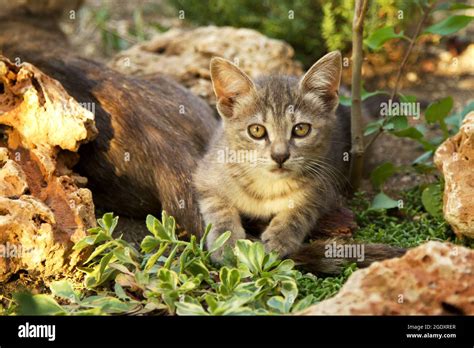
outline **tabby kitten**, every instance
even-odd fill
[[[205,156],[198,165],[194,178],[201,213],[206,224],[212,223],[213,227],[206,241],[208,248],[224,231],[233,231],[227,245],[233,246],[236,240],[246,238],[243,219],[260,220],[268,223],[260,237],[267,251],[277,252],[281,256],[286,256],[298,250],[321,216],[338,203],[338,190],[345,167],[344,154],[347,149],[350,128],[348,115],[336,114],[341,73],[341,53],[336,51],[328,54],[315,63],[301,79],[288,76],[268,76],[252,81],[245,73],[232,63],[222,58],[213,58],[210,65],[212,81],[217,100],[217,109],[222,118],[222,122],[214,137]],[[215,261],[221,260],[223,248],[213,255]]]

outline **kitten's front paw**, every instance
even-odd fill
[[[235,246],[237,240],[246,238],[245,230],[238,230],[231,233],[230,237],[224,245],[215,251],[210,255],[212,261],[216,263],[221,264],[223,261],[224,252],[227,245],[232,248]],[[211,234],[207,237],[207,248],[210,249],[215,241],[221,234]]]
[[[276,252],[280,257],[284,257],[298,250],[301,244],[293,238],[280,230],[272,229],[268,229],[262,234],[261,239],[267,253],[272,252]]]

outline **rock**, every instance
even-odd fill
[[[471,74],[474,69],[474,44],[470,43],[466,48],[460,55],[456,54],[452,51],[440,50],[439,57],[439,61],[435,69],[437,74],[451,77],[454,75],[461,76],[465,74]]]
[[[0,55],[0,84],[3,88],[0,94],[0,121],[2,136],[0,143],[0,281],[6,281],[12,275],[20,270],[25,270],[38,276],[47,277],[66,271],[67,267],[75,264],[79,259],[71,250],[73,243],[85,236],[88,228],[95,226],[95,215],[91,191],[77,186],[84,183],[84,178],[79,177],[70,169],[77,159],[77,155],[73,154],[82,143],[92,140],[97,134],[94,122],[94,115],[71,98],[57,81],[50,78],[33,66],[27,63],[17,66]]]
[[[458,236],[466,236],[474,239],[474,188],[473,184],[474,180],[474,112],[470,112],[465,118],[459,132],[454,136],[446,140],[437,150],[434,157],[434,161],[439,170],[442,172],[445,180],[445,185],[443,201],[443,213],[446,220],[452,227],[455,232]]]
[[[216,56],[225,58],[234,62],[254,79],[262,74],[279,73],[293,75],[299,75],[303,72],[301,64],[293,60],[294,52],[291,46],[282,41],[268,38],[254,30],[248,29],[238,29],[230,27],[223,27],[207,26],[190,30],[180,29],[172,29],[155,37],[150,41],[136,45],[129,49],[118,54],[109,65],[115,69],[126,74],[151,76],[158,74],[168,74],[190,89],[193,93],[206,99],[211,105],[216,104],[209,73],[209,64],[212,57]]]
[[[416,248],[409,250],[403,257],[386,260],[382,262],[376,262],[367,268],[356,271],[350,277],[337,295],[310,307],[301,313],[305,315],[431,315],[465,314],[474,315],[474,250],[448,243],[430,241]]]
[[[8,154],[8,148],[0,148],[0,196],[5,196],[9,197],[14,196],[20,196],[26,193],[28,186],[26,176],[22,170],[19,164],[14,161],[9,159]]]

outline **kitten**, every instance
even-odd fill
[[[246,238],[246,233],[242,221],[246,219],[267,221],[268,225],[260,236],[267,251],[274,251],[283,257],[297,251],[322,215],[338,203],[338,193],[348,164],[343,160],[349,151],[350,133],[350,121],[348,113],[336,112],[342,66],[340,52],[336,51],[326,55],[313,65],[301,79],[289,76],[275,76],[263,77],[253,81],[241,70],[229,61],[219,58],[212,59],[210,68],[214,90],[217,97],[217,109],[222,118],[222,122],[213,139],[205,156],[198,165],[194,178],[201,213],[206,224],[212,223],[213,227],[206,242],[208,247],[225,231],[231,231],[232,235],[227,244],[232,246],[236,240]],[[212,256],[217,261],[221,259],[223,248]]]

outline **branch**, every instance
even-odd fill
[[[397,94],[399,85],[403,71],[408,61],[408,59],[413,49],[419,35],[423,27],[431,12],[434,8],[437,2],[438,1],[434,1],[432,5],[428,9],[424,10],[422,18],[417,27],[411,39],[410,40],[410,44],[404,56],[401,64],[398,70],[395,86],[394,87],[390,98],[392,101]]]
[[[410,44],[403,58],[400,66],[397,73],[395,85],[392,91],[391,95],[390,100],[394,101],[393,100],[397,94],[402,75],[405,67],[408,61],[408,59],[414,47],[421,30],[426,22],[430,14],[436,5],[437,1],[434,1],[432,5],[428,8],[425,7],[423,10],[423,14],[422,18],[417,27],[413,35],[409,40]],[[383,131],[383,128],[386,124],[388,117],[384,121],[377,132],[369,141],[365,147],[365,152],[373,144],[378,137]]]

